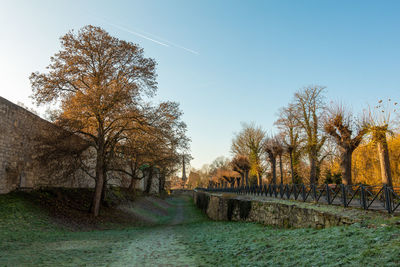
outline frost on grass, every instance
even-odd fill
[[[194,206],[189,198],[177,197],[166,199],[167,207],[164,202],[161,207],[167,208],[170,219],[152,227],[135,227],[105,231],[71,232],[48,222],[44,215],[16,199],[7,204],[0,198],[1,206],[0,235],[0,266],[42,265],[53,266],[344,266],[400,266],[400,229],[394,220],[367,221],[344,227],[333,227],[320,230],[312,229],[293,229],[287,230],[268,227],[253,223],[235,222],[216,222],[207,220]],[[29,218],[22,215],[30,209]],[[11,228],[18,231],[2,231]]]

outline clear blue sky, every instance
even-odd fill
[[[230,144],[233,133],[240,130],[240,122],[253,121],[267,129],[272,129],[277,110],[288,103],[297,89],[310,84],[320,84],[328,87],[328,98],[337,101],[343,101],[357,111],[386,97],[398,98],[400,89],[400,1],[304,1],[221,1],[217,0],[179,1],[166,0],[152,1],[4,1],[0,0],[0,95],[14,102],[19,101],[31,106],[29,96],[31,92],[28,76],[33,71],[43,71],[49,62],[49,57],[59,50],[59,37],[71,29],[77,29],[88,24],[101,26],[117,37],[140,44],[145,50],[147,56],[155,58],[158,63],[158,74],[159,90],[157,98],[180,101],[192,140],[193,166],[197,168],[221,155],[229,156]]]

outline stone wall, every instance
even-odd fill
[[[0,193],[6,193],[15,189],[18,187],[32,187],[35,182],[33,177],[41,176],[33,166],[33,149],[27,140],[38,132],[38,131],[46,122],[28,111],[0,97]]]
[[[227,221],[242,221],[257,222],[266,225],[288,228],[303,228],[307,227],[322,228],[333,226],[344,225],[355,223],[354,219],[336,214],[311,208],[301,207],[293,203],[288,202],[287,204],[265,200],[265,201],[245,199],[234,194],[215,194],[199,191],[194,191],[194,201],[197,207],[207,214],[208,217],[214,220]]]
[[[151,182],[149,194],[158,194],[159,192],[159,188],[160,174],[158,169],[156,168],[154,168],[152,173],[152,177]],[[145,191],[147,186],[147,184],[149,181],[149,172],[146,172],[144,178],[136,181],[135,188],[136,189],[140,191]]]
[[[52,179],[54,174],[54,167],[50,170],[45,168],[36,159],[38,146],[35,146],[35,137],[40,135],[44,131],[62,131],[52,124],[27,110],[1,97],[0,98],[0,194],[4,194],[19,188],[35,188],[40,186],[71,187],[85,188],[94,186],[94,180],[87,175],[82,171],[78,170],[70,174],[65,180],[56,179]],[[124,179],[123,175],[115,173],[110,173],[109,176],[111,185],[123,186],[129,184],[123,181]],[[157,172],[152,179],[151,193],[158,193],[158,186],[159,176]],[[138,181],[136,188],[140,190],[144,190],[148,177]],[[92,154],[87,149],[87,155]],[[74,135],[71,139],[78,139]]]

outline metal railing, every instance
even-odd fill
[[[261,186],[256,185],[252,186],[243,186],[239,187],[219,186],[204,188],[197,188],[205,191],[214,192],[227,192],[231,193],[272,197],[291,200],[297,200],[305,202],[309,201],[332,205],[339,205],[345,207],[360,207],[366,210],[383,210],[393,214],[396,210],[400,211],[400,187],[380,186],[352,185],[346,185],[324,184],[320,185],[308,184],[269,184]]]

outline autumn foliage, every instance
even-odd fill
[[[188,139],[185,135],[186,126],[181,120],[182,113],[177,103],[165,102],[155,105],[145,100],[153,96],[157,89],[155,60],[145,57],[143,49],[137,45],[111,36],[101,28],[89,25],[76,32],[72,31],[61,37],[61,50],[52,57],[45,73],[33,72],[30,78],[33,90],[33,97],[38,104],[57,103],[58,107],[53,114],[54,123],[63,129],[82,137],[94,151],[95,162],[93,168],[89,165],[84,166],[85,172],[95,180],[95,191],[92,204],[92,211],[95,217],[99,214],[102,196],[106,187],[109,172],[113,171],[128,175],[133,179],[137,179],[138,167],[146,163],[150,172],[155,167],[160,168],[162,177],[167,175],[179,165],[179,151],[188,149]]]

